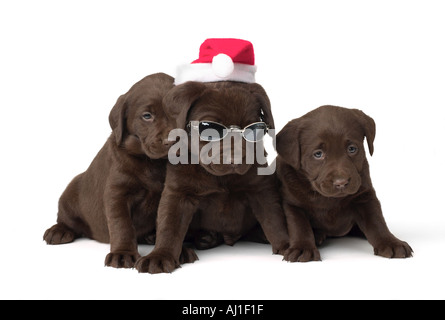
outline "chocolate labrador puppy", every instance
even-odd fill
[[[175,128],[176,123],[164,114],[162,99],[173,86],[173,77],[160,73],[146,77],[137,83],[125,94],[119,97],[109,116],[112,133],[87,170],[73,179],[60,198],[57,224],[47,230],[44,235],[44,240],[49,244],[63,244],[71,242],[80,237],[87,237],[102,242],[111,244],[111,251],[105,259],[105,265],[120,268],[131,268],[140,256],[137,249],[137,243],[147,243],[146,237],[155,232],[156,213],[164,184],[168,151],[173,142],[167,140],[169,132]],[[198,258],[192,251],[185,250],[182,261],[192,262]]]
[[[158,212],[156,243],[154,250],[147,256],[140,258],[134,266],[140,272],[158,273],[171,272],[180,265],[181,245],[188,229],[192,233],[195,228],[207,230],[222,234],[225,242],[230,245],[260,224],[275,253],[283,254],[288,247],[288,235],[277,186],[278,181],[275,175],[258,175],[257,170],[260,165],[257,160],[250,164],[246,157],[248,147],[259,147],[261,135],[265,134],[265,126],[274,127],[269,100],[261,85],[229,82],[202,83],[198,82],[187,82],[172,89],[163,100],[167,113],[177,119],[178,128],[188,128],[190,143],[194,135],[199,135],[197,148],[189,144],[187,155],[190,159],[198,151],[201,157],[205,149],[215,145],[220,154],[209,152],[213,158],[209,164],[199,157],[199,164],[168,164],[166,181]],[[242,144],[236,150],[235,143],[229,146],[222,143],[237,137]],[[239,151],[241,160],[237,162],[234,154]],[[254,134],[251,128],[258,128],[258,137]],[[206,128],[213,130],[214,136],[210,135]]]
[[[391,258],[406,258],[412,256],[412,249],[407,243],[398,239],[389,231],[382,214],[382,210],[371,181],[363,142],[365,135],[371,156],[374,150],[373,143],[376,133],[374,120],[359,110],[330,106],[323,106],[300,118],[291,121],[277,134],[277,173],[282,183],[283,205],[287,220],[290,239],[290,247],[285,256],[286,260],[305,262],[320,259],[320,254],[316,246],[322,243],[325,238],[343,236],[352,231],[361,231],[373,247],[376,255]]]

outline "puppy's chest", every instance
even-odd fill
[[[213,190],[206,195],[200,199],[200,207],[213,215],[216,215],[224,217],[234,211],[239,211],[247,207],[248,207],[248,203],[246,193],[238,190],[232,190],[229,188],[220,186],[219,188]]]
[[[143,188],[151,192],[161,193],[164,187],[165,177],[165,171],[161,168],[146,167],[138,174],[138,178]]]
[[[251,212],[249,209],[249,203],[244,192],[236,191],[222,188],[218,191],[200,199],[199,212],[200,227],[221,232],[235,233],[242,232],[246,224],[246,222],[250,220]]]
[[[310,221],[313,228],[321,231],[325,233],[329,236],[342,236],[348,233],[354,224],[353,214],[348,207],[337,207],[336,208],[326,209],[313,209],[307,211],[308,217]]]

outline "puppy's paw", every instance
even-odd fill
[[[388,258],[407,258],[412,257],[413,251],[409,244],[403,241],[397,239],[393,239],[382,243],[375,247],[374,248],[374,254],[377,255]]]
[[[117,268],[133,268],[135,263],[140,256],[141,255],[137,252],[111,252],[106,256],[105,261],[105,266]]]
[[[288,250],[288,246],[283,246],[285,247],[277,248],[279,249],[273,248],[273,254],[282,255],[284,256],[287,250]]]
[[[316,245],[320,246],[321,245],[322,245],[324,241],[325,241],[327,237],[325,233],[320,232],[316,231],[314,231],[314,236]]]
[[[199,259],[195,252],[192,248],[190,248],[183,246],[182,251],[180,257],[180,264],[189,263],[193,263]]]
[[[144,239],[146,242],[146,244],[151,245],[155,245],[156,241],[156,232],[153,232],[149,234],[144,237]]]
[[[75,237],[75,233],[69,228],[63,224],[58,223],[45,231],[43,238],[47,244],[52,245],[64,244],[69,243],[74,241]]]
[[[223,241],[222,235],[214,231],[211,231],[201,230],[197,232],[196,232],[194,236],[194,243],[195,247],[199,250],[205,250],[216,247],[217,246],[224,242]]]
[[[278,254],[284,256],[284,255],[289,247],[289,240],[285,239],[287,240],[274,241],[272,242],[271,240],[272,248],[272,253],[274,254]]]
[[[138,270],[139,273],[149,273],[153,274],[162,273],[172,273],[176,268],[180,267],[179,262],[175,260],[173,256],[169,253],[160,251],[153,251],[148,255],[144,257],[139,258],[136,262],[134,267]]]
[[[321,261],[321,259],[319,251],[316,247],[298,247],[300,248],[291,247],[285,252],[283,261],[284,260],[291,262],[304,262],[317,261]]]

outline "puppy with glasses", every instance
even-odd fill
[[[284,254],[288,246],[288,238],[284,214],[282,210],[276,175],[257,175],[257,169],[262,166],[256,161],[250,162],[246,160],[248,144],[259,145],[268,128],[274,128],[274,124],[269,100],[264,90],[260,85],[234,82],[223,82],[205,83],[189,81],[174,88],[167,94],[164,100],[166,113],[171,117],[176,119],[178,128],[188,128],[190,141],[194,135],[199,136],[197,147],[189,144],[186,156],[195,157],[199,160],[196,164],[168,164],[165,187],[159,205],[155,248],[148,256],[140,258],[134,267],[140,272],[158,273],[171,272],[180,265],[181,247],[188,229],[192,235],[195,231],[204,230],[222,235],[225,243],[231,245],[245,235],[255,230],[259,223],[272,247],[274,253]],[[234,137],[238,136],[238,144],[223,142]],[[203,154],[209,155],[207,161],[203,161]],[[238,162],[235,152],[240,152]]]
[[[374,120],[359,110],[330,106],[323,106],[298,119],[290,121],[277,135],[277,173],[282,184],[283,206],[287,220],[290,240],[290,246],[285,255],[286,260],[303,262],[320,260],[320,254],[317,248],[327,237],[337,237],[346,235],[351,232],[363,234],[374,248],[374,254],[389,258],[406,258],[412,256],[412,249],[407,243],[398,239],[389,231],[383,216],[381,206],[372,184],[363,141],[366,136],[370,156],[374,150],[373,144],[376,130]]]

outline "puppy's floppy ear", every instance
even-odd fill
[[[272,117],[271,105],[270,101],[265,91],[261,85],[254,83],[253,83],[249,85],[250,92],[254,95],[259,103],[260,103],[262,111],[262,118],[264,122],[268,125],[270,129],[274,129],[275,128],[273,116]]]
[[[119,97],[115,105],[112,109],[109,116],[109,122],[116,140],[117,145],[121,145],[123,137],[125,128],[125,122],[127,105],[126,102],[126,95],[124,94]]]
[[[374,120],[370,117],[360,110],[356,109],[352,109],[355,114],[364,131],[364,136],[366,136],[369,152],[372,157],[374,151],[374,147],[373,145],[376,133],[376,126]]]
[[[287,163],[293,167],[298,170],[300,167],[300,157],[299,128],[299,119],[294,119],[286,124],[282,130],[277,134],[276,139],[276,148],[277,152],[284,160]]]
[[[183,129],[185,128],[186,124],[187,115],[189,110],[193,104],[202,94],[206,88],[205,85],[199,82],[194,82],[190,81],[180,85],[176,86],[169,91],[166,95],[163,100],[164,110],[169,118],[176,119],[177,127]]]

